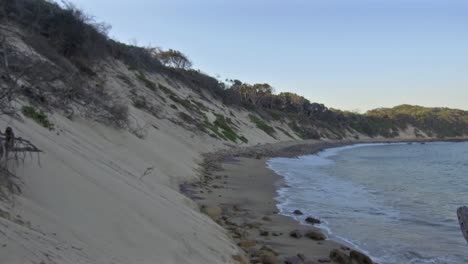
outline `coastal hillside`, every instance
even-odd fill
[[[250,84],[237,80],[219,80],[193,68],[187,56],[178,51],[123,44],[107,37],[108,28],[70,4],[59,5],[45,0],[5,0],[0,2],[0,131],[11,126],[16,136],[34,144],[42,152],[31,154],[24,150],[17,155],[2,155],[0,182],[0,259],[8,263],[236,263],[233,257],[243,254],[223,229],[200,211],[195,203],[180,193],[179,184],[200,180],[203,153],[262,144],[310,139],[323,140],[366,140],[462,138],[468,134],[468,112],[459,110],[402,106],[391,109],[379,109],[360,114],[331,109],[292,93],[276,93],[268,83]]]

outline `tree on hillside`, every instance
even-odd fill
[[[260,84],[256,84],[252,85],[244,83],[239,82],[235,82],[230,89],[238,93],[240,97],[242,102],[251,105],[255,106],[259,106],[260,102],[266,97],[273,94],[274,90],[272,86],[266,83]]]
[[[156,58],[162,63],[166,66],[171,67],[182,69],[189,69],[192,67],[192,63],[188,58],[186,55],[179,51],[171,49],[165,51],[158,48],[153,48],[152,47],[151,52],[155,58]]]

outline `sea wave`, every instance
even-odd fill
[[[286,158],[272,158],[267,163],[267,167],[284,178],[285,185],[280,187],[277,191],[277,206],[280,213],[295,219],[303,224],[306,216],[313,216],[319,218],[323,221],[318,227],[325,231],[331,238],[370,255],[377,263],[388,264],[404,263],[417,264],[438,264],[467,263],[468,256],[461,254],[444,254],[440,252],[421,252],[400,244],[396,241],[378,241],[378,245],[369,245],[360,241],[359,237],[354,239],[335,231],[336,225],[340,230],[340,225],[370,223],[369,227],[361,227],[364,233],[368,229],[369,235],[373,232],[380,232],[379,224],[398,229],[400,225],[412,225],[422,230],[437,228],[441,231],[448,230],[453,233],[457,223],[449,213],[439,219],[419,219],[411,215],[402,215],[397,206],[409,206],[401,202],[413,201],[414,206],[426,207],[430,206],[423,197],[417,197],[410,199],[403,197],[394,199],[396,208],[380,201],[383,194],[381,189],[373,189],[346,178],[335,177],[321,168],[329,168],[335,166],[335,157],[349,150],[366,147],[377,147],[389,145],[405,145],[398,151],[405,151],[409,148],[417,148],[416,144],[410,145],[405,143],[383,144],[378,144],[363,144],[327,149],[314,155],[302,156],[294,159]],[[387,191],[396,193],[411,191],[405,186],[396,185],[389,187]],[[396,157],[395,160],[386,158],[386,162],[399,162],[398,152],[389,151],[387,157]],[[380,162],[381,157],[370,155],[366,156],[366,162]],[[440,143],[424,144],[420,147],[427,148],[445,145]],[[303,216],[293,215],[294,209],[299,209],[304,212]],[[451,244],[460,246],[459,241],[450,241]],[[391,230],[383,230],[387,235],[392,236]],[[380,151],[386,155],[387,149]]]

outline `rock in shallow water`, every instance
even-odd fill
[[[373,264],[373,262],[370,257],[360,252],[353,250],[350,253],[351,264]]]
[[[373,262],[370,257],[362,253],[352,249],[349,255],[344,251],[340,249],[335,249],[330,252],[330,259],[337,263],[342,264],[373,264]]]
[[[319,219],[312,217],[308,217],[304,220],[308,223],[313,225],[316,224],[321,224],[321,221]]]
[[[463,235],[466,241],[468,242],[468,207],[464,206],[457,209],[457,214],[460,227]]]
[[[295,210],[293,213],[293,214],[298,215],[303,215],[302,211],[298,210]]]

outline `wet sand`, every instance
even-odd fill
[[[299,230],[303,235],[308,231],[322,232],[321,230],[311,225],[302,225],[290,217],[279,215],[276,204],[277,189],[285,185],[282,178],[266,167],[266,161],[271,157],[260,157],[261,150],[257,149],[251,157],[243,157],[252,155],[244,153],[240,155],[235,154],[222,159],[218,158],[218,162],[210,161],[204,163],[204,178],[202,182],[185,186],[184,191],[200,204],[201,208],[220,208],[223,213],[211,215],[213,219],[226,229],[234,240],[245,250],[247,256],[252,263],[265,261],[264,250],[273,252],[275,263],[284,263],[286,259],[297,260],[297,254],[306,259],[305,263],[323,263],[330,262],[329,255],[333,249],[346,249],[336,242],[329,240],[316,240],[306,237],[294,238],[289,235],[292,230]],[[346,144],[342,142],[338,143],[332,142],[326,143],[318,142],[310,142],[305,146],[285,148],[282,153],[269,149],[272,155],[285,156],[293,156],[295,152],[303,154],[317,152],[325,148]],[[243,244],[251,245],[243,247]],[[255,245],[251,246],[253,240]]]

